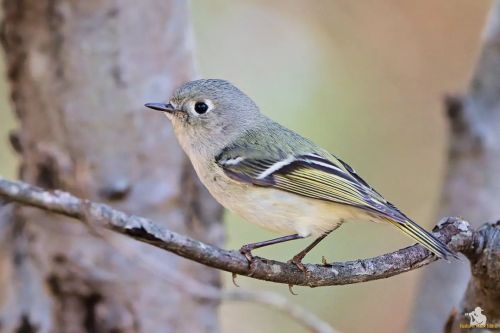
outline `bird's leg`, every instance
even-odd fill
[[[291,259],[287,262],[293,264],[303,272],[306,273],[306,269],[302,262],[303,259],[307,254],[309,252],[326,237],[332,232],[328,231],[314,240],[313,242],[304,249],[297,254]]]
[[[293,234],[291,235],[285,236],[265,241],[247,244],[242,246],[240,249],[240,253],[244,255],[247,259],[249,263],[249,267],[250,271],[249,276],[252,276],[255,268],[254,265],[254,258],[251,252],[252,250],[263,247],[280,243],[284,242],[303,238],[304,237],[297,234]],[[238,286],[236,282],[236,274],[233,274],[233,285]]]
[[[253,260],[253,256],[251,252],[252,250],[263,247],[280,243],[292,240],[300,239],[304,237],[297,234],[293,234],[291,235],[285,236],[265,241],[247,244],[242,246],[240,249],[240,253],[244,255],[248,260],[251,263]]]

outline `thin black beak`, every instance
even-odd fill
[[[145,106],[146,107],[150,108],[157,111],[170,112],[168,113],[175,111],[174,107],[169,103],[168,104],[162,103],[146,103]]]

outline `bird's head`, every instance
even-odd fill
[[[146,103],[146,107],[163,112],[171,120],[174,130],[182,145],[188,144],[192,145],[223,144],[238,135],[258,121],[260,114],[258,107],[246,94],[227,81],[218,79],[201,79],[188,82],[179,87],[167,103]]]

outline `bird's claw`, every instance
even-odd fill
[[[252,250],[252,248],[247,245],[243,245],[240,249],[239,252],[246,257],[250,264],[253,260],[254,260],[254,258],[251,252]]]
[[[305,278],[309,277],[308,276],[308,271],[306,267],[302,262],[302,259],[304,259],[300,256],[294,256],[292,259],[288,260],[287,264],[292,264],[294,265],[301,271],[305,274]]]
[[[295,296],[298,295],[298,294],[293,291],[293,289],[294,285],[290,284],[288,285],[289,291],[290,293]]]
[[[240,287],[236,281],[238,275],[237,274],[233,272],[232,275],[232,282],[235,287]]]
[[[242,255],[244,255],[247,260],[249,264],[249,272],[248,276],[251,277],[252,277],[256,269],[255,259],[251,252],[252,248],[247,245],[243,245],[239,250]]]

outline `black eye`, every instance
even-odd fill
[[[194,110],[199,114],[203,114],[208,111],[208,107],[209,108],[207,104],[203,102],[196,102],[195,107],[194,105]]]

